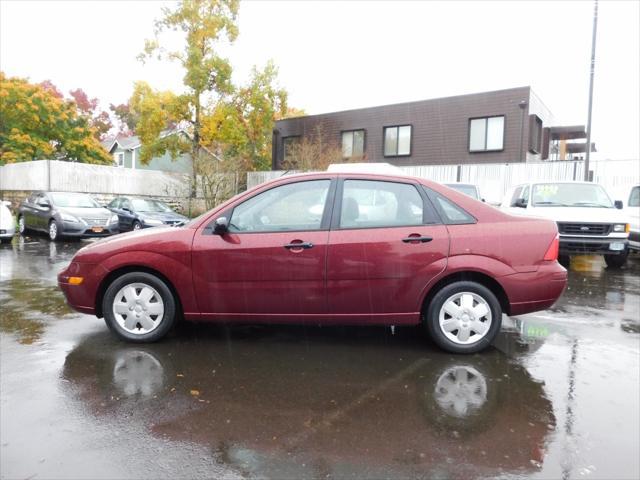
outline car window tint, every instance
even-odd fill
[[[528,184],[523,190],[520,198],[524,199],[525,203],[525,205],[528,205],[529,199],[530,186],[529,188]]]
[[[344,183],[340,217],[340,228],[366,228],[415,225],[423,224],[423,211],[424,207],[423,200],[418,191],[413,185],[391,182],[360,180],[345,180]]]
[[[635,207],[636,207],[640,206],[640,187],[636,186],[631,191],[628,202],[628,206]]]
[[[239,205],[234,209],[229,226],[229,230],[236,233],[247,232],[301,231],[316,230],[320,229],[330,184],[330,180],[314,180],[287,184],[262,192]]]
[[[435,205],[444,223],[452,225],[457,224],[469,224],[476,223],[476,219],[462,208],[444,196],[427,187],[423,187],[431,200]]]
[[[510,204],[511,207],[515,207],[516,206],[516,202],[520,197],[521,199],[520,194],[522,192],[522,188],[524,187],[516,187],[513,194],[511,199]]]
[[[121,199],[119,198],[117,198],[113,200],[112,201],[109,205],[110,208],[120,208]]]

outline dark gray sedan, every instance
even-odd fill
[[[175,212],[168,206],[164,203],[156,200],[150,199],[131,197],[117,197],[111,202],[106,207],[119,216],[119,227],[121,231],[136,230],[143,228],[165,225],[174,225],[182,223],[188,220],[188,218]]]
[[[103,237],[119,233],[118,216],[100,205],[88,195],[83,193],[53,192],[38,192],[33,194],[21,203],[18,212],[18,224],[20,233],[23,234],[29,230],[46,232],[52,241],[65,237],[83,238],[88,237]]]

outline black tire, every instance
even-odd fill
[[[165,282],[156,276],[145,272],[131,272],[123,275],[117,278],[110,284],[105,293],[102,304],[102,309],[105,321],[110,330],[120,338],[127,341],[137,343],[148,343],[157,341],[164,337],[171,329],[175,324],[177,315],[176,302],[172,292]],[[142,334],[131,333],[118,323],[113,310],[113,306],[116,296],[121,289],[127,285],[136,283],[142,283],[150,286],[158,292],[162,300],[164,307],[164,312],[159,324],[150,332]]]
[[[619,269],[623,267],[626,263],[628,255],[628,250],[623,253],[616,255],[604,255],[604,259],[606,264],[608,268],[615,269]]]
[[[476,353],[488,347],[500,331],[502,318],[502,310],[499,302],[493,292],[481,284],[471,281],[459,281],[444,286],[436,293],[423,314],[423,321],[430,336],[437,345],[444,350],[452,353],[465,354]],[[491,324],[486,334],[477,341],[467,344],[460,344],[450,340],[440,326],[439,319],[440,312],[447,300],[454,295],[463,292],[470,292],[482,298],[489,307],[491,314]]]
[[[63,236],[60,232],[61,231],[60,224],[55,219],[51,219],[48,224],[47,235],[50,241],[56,242],[62,240]]]
[[[132,231],[134,231],[142,229],[142,225],[139,221],[135,220],[132,224]]]

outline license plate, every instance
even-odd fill
[[[104,230],[103,227],[92,227],[91,231],[92,230],[95,233],[99,233],[103,231]]]
[[[624,250],[625,246],[624,243],[623,243],[615,242],[617,243],[612,243],[609,245],[609,249],[613,251],[620,251]]]

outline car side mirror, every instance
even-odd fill
[[[229,222],[227,218],[228,217],[220,217],[215,220],[214,233],[214,234],[222,236],[223,235],[228,232]]]
[[[623,209],[623,202],[620,200],[616,200],[614,203],[615,208],[618,209]]]
[[[122,207],[123,212],[124,211],[131,212],[130,208],[126,207]]]
[[[526,199],[522,198],[517,198],[519,199],[516,199],[514,206],[520,208],[527,208],[527,203]]]

